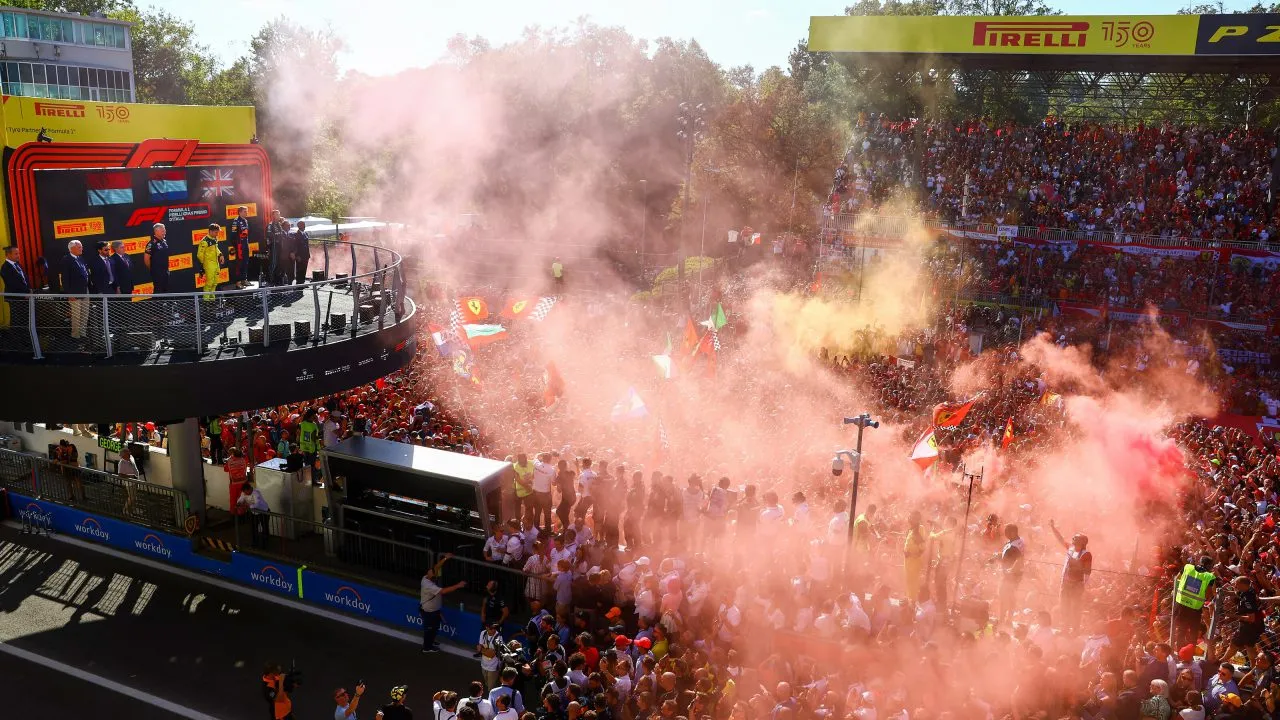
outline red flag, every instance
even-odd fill
[[[564,392],[564,382],[554,362],[548,362],[544,374],[544,407],[550,408]]]
[[[926,470],[936,462],[939,456],[939,451],[933,427],[929,427],[914,446],[910,459],[918,465],[922,470]]]
[[[474,296],[470,297],[460,297],[457,301],[458,307],[461,314],[462,324],[474,324],[482,321],[489,317],[489,312],[487,304],[483,297]]]
[[[1007,421],[1004,431],[1001,443],[1001,449],[1006,450],[1012,442],[1014,438],[1013,425],[1013,421],[1011,417]]]
[[[933,413],[933,424],[937,427],[954,427],[960,425],[979,398],[976,396],[968,401],[953,403],[941,403],[935,406]]]
[[[691,318],[687,318],[684,333],[682,345],[685,356],[692,356],[698,348],[699,344],[699,339],[696,327]]]
[[[509,298],[500,313],[501,317],[513,320],[528,316],[534,307],[536,299],[524,297],[518,297],[516,298]]]

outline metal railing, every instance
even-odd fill
[[[1157,247],[1184,247],[1208,250],[1229,247],[1248,249],[1269,249],[1262,243],[1229,238],[1212,240],[1109,230],[1096,230],[1092,231],[1019,225],[1016,238],[1062,243],[1077,243],[1136,244]],[[926,229],[936,232],[952,231],[994,237],[1002,227],[1016,227],[983,222],[961,223],[949,223],[902,216],[879,215],[872,213],[841,213],[823,218],[823,231],[852,233],[869,238],[898,239],[911,229]]]
[[[37,360],[53,354],[74,353],[106,358],[128,353],[145,356],[168,354],[168,358],[194,361],[236,348],[323,344],[382,330],[409,315],[401,255],[385,248],[344,241],[320,243],[309,264],[322,279],[294,285],[264,285],[254,289],[218,291],[210,301],[200,292],[139,295],[5,294],[11,320],[8,329],[0,328],[0,352],[27,354]]]
[[[182,532],[187,513],[188,503],[186,493],[178,489],[130,479],[90,468],[60,463],[41,456],[0,449],[0,486],[12,492],[164,530]]]
[[[441,552],[427,535],[417,538],[417,542],[408,542],[273,512],[252,511],[244,515],[233,515],[232,543],[237,551],[283,560],[315,569],[416,593],[425,570],[433,566],[441,558]],[[442,571],[442,575],[449,584],[462,580],[468,583],[464,601],[484,592],[485,585],[491,580],[498,581],[498,591],[515,613],[525,607],[526,575],[518,570],[468,556],[471,550],[480,550],[478,545],[455,547],[453,556]]]

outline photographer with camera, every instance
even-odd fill
[[[334,697],[336,706],[334,716],[335,720],[355,720],[359,702],[365,690],[365,683],[361,680],[355,687],[354,695],[343,688],[336,689]]]
[[[262,677],[262,683],[264,698],[267,702],[269,707],[271,720],[293,720],[291,695],[298,682],[298,672],[292,668],[286,675],[278,665],[272,664],[267,666]]]

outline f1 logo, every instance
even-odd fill
[[[163,206],[157,207],[135,209],[126,223],[127,228],[143,224],[148,222],[153,223],[163,222],[167,208]]]

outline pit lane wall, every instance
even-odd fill
[[[22,495],[8,494],[8,511],[11,518],[54,529],[58,533],[132,553],[142,557],[211,575],[259,590],[339,611],[358,618],[382,623],[400,629],[421,631],[422,622],[416,597],[313,571],[305,567],[234,552],[229,562],[195,553],[191,539]],[[468,646],[474,644],[483,629],[478,614],[447,605],[443,610],[439,638]]]

